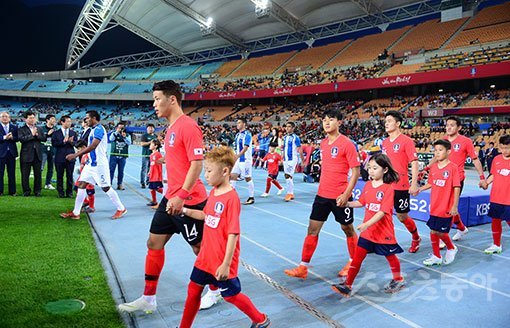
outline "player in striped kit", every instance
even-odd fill
[[[303,155],[300,138],[294,132],[295,126],[294,122],[287,122],[285,128],[287,133],[284,137],[283,141],[284,145],[283,153],[284,163],[284,172],[287,185],[287,194],[284,199],[286,202],[290,201],[294,199],[294,185],[293,178],[298,161],[298,155],[301,161],[301,165],[304,165],[305,161]]]

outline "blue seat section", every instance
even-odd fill
[[[83,82],[83,84],[76,84],[70,91],[70,92],[75,93],[88,93],[103,94],[107,94],[111,92],[118,84],[114,83],[103,83]]]
[[[8,112],[11,116],[19,116],[24,112],[31,108],[36,103],[34,102],[21,102],[5,100],[0,100],[0,112],[4,111]]]
[[[213,63],[208,63],[202,66],[197,72],[192,74],[193,75],[189,77],[192,79],[197,79],[203,74],[211,74],[215,72],[220,66],[224,64],[224,62],[211,62]]]
[[[27,80],[16,80],[4,79],[0,79],[0,90],[22,90],[25,85],[30,81]]]
[[[118,80],[141,80],[146,79],[153,73],[156,68],[152,67],[152,68],[131,69],[129,68],[123,69],[115,79]]]
[[[189,78],[191,74],[195,72],[195,70],[201,65],[188,65],[184,66],[179,66],[167,67],[169,66],[161,67],[151,78],[151,80],[166,80],[170,79],[175,80],[181,80]]]
[[[36,80],[32,82],[32,84],[25,90],[29,91],[38,92],[64,92],[69,88],[70,82],[64,81],[56,81],[40,80]]]
[[[123,83],[122,85],[121,83],[119,88],[115,90],[114,94],[131,94],[148,93],[152,93],[152,88],[153,84],[151,83],[137,84],[139,83]]]

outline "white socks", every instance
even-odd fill
[[[287,189],[287,193],[290,194],[294,194],[293,189],[294,185],[293,180],[292,178],[288,178],[287,180],[286,178]]]
[[[253,180],[249,180],[251,181],[247,182],[248,185],[249,197],[253,198],[254,196],[254,184]]]
[[[158,304],[156,302],[156,295],[144,295],[142,296],[144,300],[148,302],[150,304],[154,305]]]
[[[106,193],[109,197],[113,203],[117,208],[117,210],[122,211],[125,209],[125,208],[120,199],[116,191],[111,187],[110,187],[108,191]]]
[[[78,188],[77,195],[75,199],[75,206],[73,210],[73,214],[77,216],[79,216],[81,211],[82,205],[84,201],[87,196],[86,191],[86,189],[84,189]]]

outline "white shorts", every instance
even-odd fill
[[[293,176],[294,175],[297,164],[297,161],[295,160],[293,161],[284,161],[284,165],[283,163],[284,169],[284,173],[288,175]]]
[[[232,170],[232,173],[238,175],[242,178],[248,178],[252,176],[252,164],[251,159],[247,160],[244,162],[240,162],[239,158],[235,164]]]
[[[110,187],[111,185],[110,178],[110,174],[109,167],[104,165],[98,166],[93,167],[89,165],[85,165],[82,171],[80,176],[79,181],[87,182],[93,185],[97,184],[100,188]]]

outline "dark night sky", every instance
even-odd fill
[[[19,73],[34,70],[43,71],[64,69],[68,43],[75,24],[86,0],[0,0],[0,38],[2,45],[0,52],[0,73]],[[116,27],[100,36],[91,49],[81,61],[82,65],[91,62],[102,59],[122,55],[159,49],[158,48],[121,27]]]

